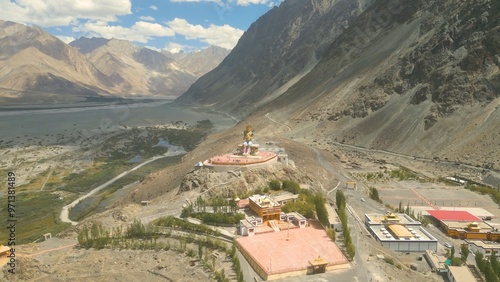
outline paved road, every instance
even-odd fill
[[[77,205],[81,201],[87,198],[114,183],[117,180],[123,177],[129,173],[138,169],[143,166],[148,164],[156,160],[170,156],[172,154],[166,154],[161,156],[156,156],[144,162],[129,170],[122,173],[110,180],[92,190],[88,193],[78,198],[71,203],[63,207],[60,216],[61,221],[64,222],[71,223],[72,225],[76,225],[79,223],[69,219],[69,210]]]

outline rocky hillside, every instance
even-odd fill
[[[500,168],[499,136],[500,113],[498,109],[500,92],[500,30],[498,13],[499,1],[413,1],[378,1],[352,23],[350,27],[334,41],[321,60],[310,72],[278,98],[250,118],[273,127],[280,123],[285,135],[295,138],[302,138],[323,146],[337,142],[437,160],[449,160],[486,168]]]
[[[343,32],[350,24],[353,19],[367,8],[373,1],[369,0],[312,0],[308,1],[300,0],[286,0],[279,7],[275,7],[252,24],[240,39],[237,45],[218,67],[201,78],[184,94],[176,101],[180,103],[194,104],[245,115],[260,105],[274,98],[285,90],[294,81],[301,77],[319,60],[335,38]]]
[[[398,154],[438,161],[467,164],[487,170],[500,168],[499,136],[500,112],[498,108],[500,101],[500,50],[499,1],[476,0],[472,1],[446,0],[391,1],[359,2],[355,5],[342,1],[295,1],[291,0],[272,10],[255,22],[242,37],[234,49],[218,67],[198,80],[177,102],[226,110],[240,115],[257,128],[327,149],[334,143],[388,151]]]

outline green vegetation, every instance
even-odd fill
[[[158,226],[171,227],[177,229],[195,233],[206,234],[215,236],[219,236],[220,234],[219,232],[204,225],[200,225],[191,223],[184,220],[169,216],[170,217],[161,218],[157,220],[156,220],[154,224]]]
[[[485,260],[483,254],[479,252],[476,252],[475,260],[477,265],[479,269],[484,275],[486,282],[499,282],[500,280],[500,263],[497,258],[495,252],[492,252],[489,262]]]
[[[208,254],[218,250],[226,253],[226,257],[232,262],[232,268],[236,276],[236,280],[240,282],[244,281],[243,273],[241,267],[236,251],[236,247],[234,243],[230,249],[227,247],[227,243],[208,237],[195,236],[191,232],[186,236],[178,235],[172,236],[172,233],[159,232],[159,226],[151,225],[143,225],[139,220],[134,220],[134,222],[128,226],[125,232],[118,228],[113,230],[106,229],[102,224],[94,222],[91,227],[84,226],[78,234],[79,247],[100,249],[104,248],[137,249],[145,250],[149,249],[154,250],[173,250],[191,257],[197,256],[202,264],[211,272],[211,277],[217,281],[229,281],[225,273],[224,269],[217,270],[215,267],[215,256],[209,256]],[[190,232],[194,230],[199,234],[213,236],[215,232],[211,229],[202,225],[195,227],[191,223],[172,217],[159,219],[157,222],[161,222],[163,226],[167,225],[171,228]],[[166,243],[156,241],[160,236],[172,238]],[[177,246],[170,243],[176,238],[179,240]]]
[[[231,225],[235,225],[239,223],[239,221],[245,218],[245,215],[240,213],[224,213],[220,212],[216,213],[208,213],[204,212],[206,213],[194,213],[190,214],[190,216],[201,220],[201,221],[206,224],[217,225],[225,224],[224,225],[230,224]]]
[[[369,197],[374,200],[380,203],[382,203],[382,201],[379,196],[378,190],[374,187],[369,187]]]
[[[324,196],[319,193],[316,193],[313,199],[315,206],[318,219],[324,227],[328,227],[329,223],[328,214],[327,210],[325,206],[326,201],[324,197]]]
[[[422,180],[425,178],[422,176],[420,176],[416,173],[405,167],[401,166],[395,170],[387,170],[375,172],[355,173],[354,176],[361,179],[362,178],[370,182],[383,182],[391,179],[402,180]]]
[[[467,182],[471,184],[469,184],[465,185],[466,190],[467,189],[483,195],[488,195],[492,198],[494,202],[500,205],[500,190],[498,189],[493,189],[479,184]]]
[[[393,265],[395,264],[394,261],[395,260],[391,257],[385,257],[384,259],[386,263]]]
[[[62,231],[71,225],[60,222],[59,215],[63,206],[69,203],[69,200],[60,200],[58,195],[48,192],[42,192],[21,192],[16,195],[15,209],[16,229],[16,244],[22,244],[29,243],[41,238],[44,233],[50,233],[55,234]],[[0,241],[5,243],[9,237],[9,230],[5,227],[0,229]],[[6,210],[2,214],[6,216]]]
[[[468,256],[470,252],[467,244],[461,244],[461,259],[463,263],[466,263]]]
[[[316,207],[314,201],[314,197],[309,190],[301,189],[297,201],[290,201],[285,204],[281,208],[283,212],[287,213],[292,212],[297,212],[309,219],[314,218]]]
[[[296,182],[291,180],[284,180],[282,183],[282,189],[286,191],[290,192],[294,194],[299,194],[301,191],[300,185]]]
[[[180,160],[181,156],[175,156],[173,157],[164,158],[156,160],[129,173],[128,174],[112,183],[98,194],[88,198],[83,201],[87,201],[85,207],[81,209],[77,207],[70,210],[69,216],[71,220],[78,221],[91,214],[100,204],[104,200],[112,196],[114,192],[115,192],[123,187],[136,181],[142,181],[148,175],[159,170],[163,169],[168,166],[176,163]]]
[[[217,225],[223,225],[228,224],[233,225],[238,223],[242,219],[244,219],[244,214],[236,213],[236,203],[233,199],[229,199],[223,198],[219,196],[214,196],[207,200],[200,196],[196,200],[194,204],[183,208],[181,215],[182,218],[191,217],[196,218],[200,220],[206,224]],[[206,207],[211,205],[213,212],[206,212]]]
[[[269,188],[274,191],[282,190],[281,189],[281,182],[278,180],[271,180],[269,184]]]
[[[168,140],[172,144],[181,145],[188,151],[194,148],[198,143],[213,127],[211,121],[205,120],[183,129],[169,128],[157,128],[149,127],[145,129],[133,128],[124,132],[113,135],[97,148],[98,158],[94,160],[94,165],[79,173],[72,173],[68,170],[54,171],[51,178],[47,183],[44,191],[31,192],[25,191],[34,186],[40,186],[50,170],[44,172],[33,180],[31,184],[17,187],[16,208],[16,219],[18,219],[16,233],[16,243],[20,244],[31,242],[40,238],[45,233],[51,233],[56,234],[66,229],[69,225],[60,222],[59,217],[62,207],[75,199],[81,194],[89,191],[136,165],[128,161],[138,155],[144,159],[166,152],[167,148],[155,145],[162,139]],[[78,220],[92,213],[104,199],[111,197],[115,191],[126,185],[142,179],[149,174],[178,161],[182,156],[176,156],[157,160],[130,173],[109,186],[89,201],[85,207],[71,212],[71,218]],[[52,191],[61,190],[74,194],[62,200]],[[0,241],[6,241],[9,235],[7,228],[1,228],[0,233]],[[117,146],[121,141],[124,145]]]
[[[395,178],[399,180],[414,180],[419,178],[418,175],[409,169],[401,166],[398,170],[394,170],[390,171],[390,176],[391,178]]]
[[[346,200],[345,196],[341,190],[337,190],[336,195],[336,203],[338,208],[338,212],[339,218],[341,222],[343,231],[343,239],[345,248],[348,256],[350,260],[353,260],[355,255],[355,247],[352,241],[351,235],[350,234],[350,230],[348,226],[348,220],[347,215],[345,210]]]
[[[404,213],[412,218],[412,219],[420,221],[422,224],[422,225],[426,226],[431,223],[430,222],[429,219],[422,215],[422,212],[419,212],[416,216],[414,211],[410,206],[408,202],[406,208],[403,207],[402,202],[403,201],[400,201],[399,206],[396,210],[396,212],[403,213]]]

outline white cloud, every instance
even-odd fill
[[[236,4],[242,6],[247,6],[251,4],[256,4],[269,5],[270,0],[236,0]]]
[[[158,10],[157,6],[153,5],[151,5],[150,8],[151,9],[156,11],[157,10]]]
[[[0,0],[0,19],[14,21],[20,23],[26,23],[38,25],[44,27],[60,26],[72,24],[76,24],[79,19],[94,20],[115,21],[117,16],[131,14],[131,4],[130,0],[16,0],[12,1],[8,0]]]
[[[219,26],[211,24],[206,28],[200,25],[195,25],[191,24],[184,19],[176,18],[173,20],[166,23],[175,33],[182,35],[188,39],[196,39],[209,44],[222,47],[228,49],[232,49],[236,44],[244,31],[227,25]]]
[[[71,36],[65,36],[59,35],[55,35],[55,37],[56,37],[67,44],[68,44],[73,41],[75,40],[75,38]]]
[[[218,4],[221,5],[223,4],[222,0],[171,0],[169,1],[174,3],[189,2],[213,2]]]
[[[145,21],[153,21],[153,22],[155,21],[154,17],[148,16],[140,16],[139,19]]]
[[[141,21],[135,23],[132,27],[128,28],[120,26],[111,26],[104,22],[88,22],[73,30],[86,33],[89,33],[95,36],[107,38],[115,38],[143,43],[147,43],[152,37],[171,36],[175,36],[175,32],[169,28],[156,23],[152,23]]]

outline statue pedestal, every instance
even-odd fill
[[[250,153],[248,155],[244,155],[243,152],[244,146],[243,144],[239,144],[238,147],[238,155],[247,156],[258,156],[259,150],[259,144],[252,144],[250,147]]]

